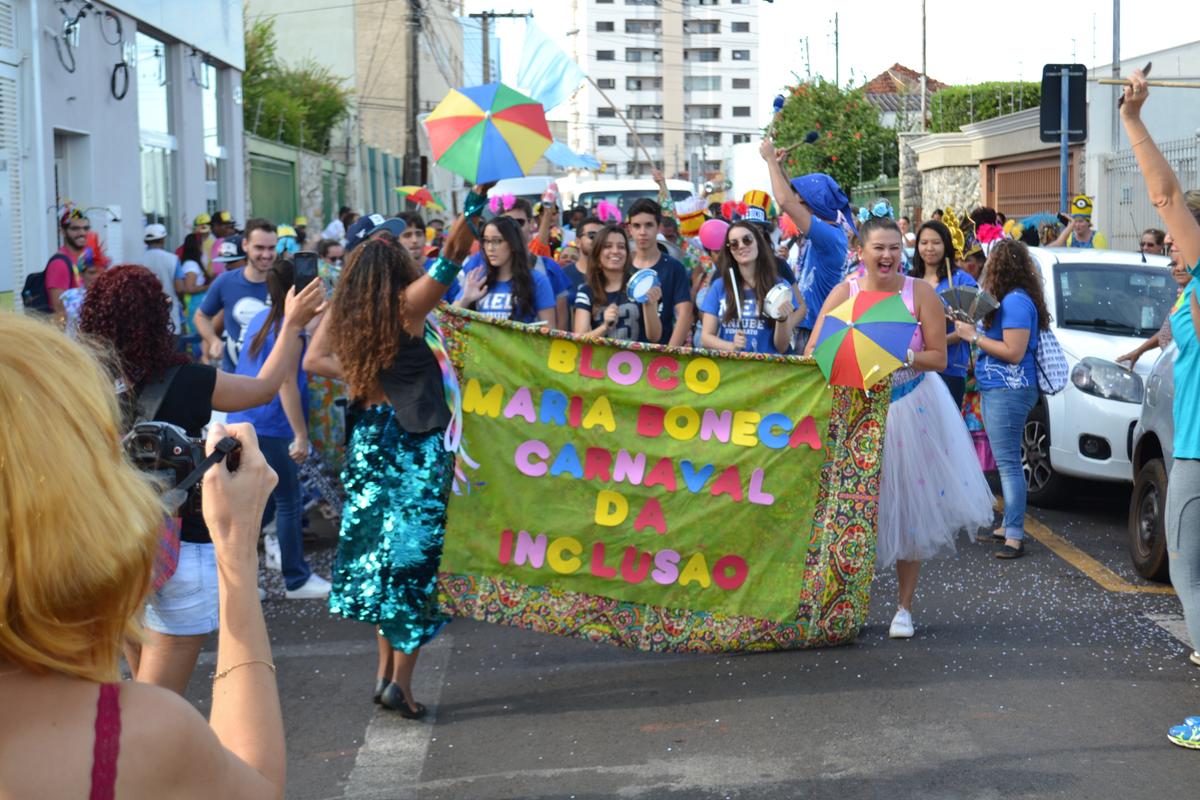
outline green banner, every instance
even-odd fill
[[[647,613],[668,632],[671,622],[711,629],[714,621],[747,620],[752,626],[801,626],[808,645],[813,611],[840,593],[813,598],[828,588],[831,518],[859,521],[850,580],[837,582],[858,592],[863,558],[873,559],[874,492],[877,488],[878,459],[851,473],[866,481],[845,498],[830,490],[846,482],[834,474],[847,455],[845,426],[836,424],[835,396],[810,360],[681,350],[578,339],[457,313],[442,316],[462,389],[465,448],[478,467],[465,472],[471,489],[451,498],[442,564],[442,604],[455,613],[596,638],[586,620],[589,608],[607,617],[612,609],[631,611],[642,627],[625,626],[638,642],[616,641],[656,649],[695,649],[695,645],[655,643],[645,627]],[[512,607],[570,597],[570,619],[543,605],[533,619],[510,619]],[[860,398],[858,416],[882,429],[877,408]],[[851,608],[855,631],[867,609]],[[739,647],[717,638],[706,649]],[[609,619],[603,629],[623,626]]]

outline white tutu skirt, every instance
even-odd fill
[[[994,497],[980,468],[973,442],[946,386],[937,373],[924,373],[915,387],[898,376],[888,414],[884,445],[878,519],[877,569],[888,569],[898,560],[924,560],[953,555],[958,534],[965,529],[973,537],[980,527],[991,527]]]

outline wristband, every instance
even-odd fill
[[[468,195],[464,202],[464,216],[469,218],[480,215],[487,204],[487,199],[472,190]]]
[[[437,282],[448,285],[452,284],[462,269],[462,265],[455,263],[444,256],[439,256],[432,267],[429,271],[429,275]]]

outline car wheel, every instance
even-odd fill
[[[1039,404],[1031,412],[1024,426],[1021,444],[1022,465],[1027,485],[1028,496],[1027,500],[1031,504],[1043,507],[1053,507],[1065,498],[1067,479],[1053,469],[1050,457],[1050,431],[1045,407]]]
[[[1135,569],[1141,576],[1150,580],[1165,582],[1169,581],[1169,567],[1165,537],[1165,507],[1168,476],[1162,459],[1152,459],[1143,466],[1137,475],[1131,499],[1128,528],[1130,556]]]

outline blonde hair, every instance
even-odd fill
[[[97,356],[47,324],[0,311],[0,418],[6,421],[0,440],[0,657],[32,672],[58,672],[97,682],[118,679],[118,656],[123,638],[141,635],[137,616],[147,594],[164,511],[155,491],[125,457],[120,442],[118,407],[113,380]]]

